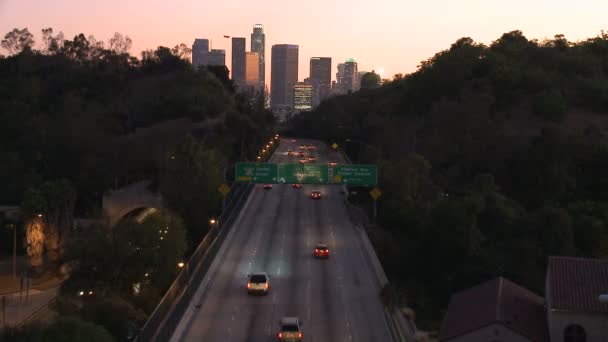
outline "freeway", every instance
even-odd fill
[[[178,326],[170,341],[275,341],[278,328],[278,321],[285,316],[298,316],[302,322],[304,341],[392,341],[379,296],[379,284],[358,234],[349,219],[341,187],[328,185],[303,185],[301,189],[295,189],[289,184],[275,184],[270,191],[257,184],[235,222]],[[297,150],[300,143],[317,145],[317,150],[306,152],[316,156],[318,162],[336,161],[338,154],[330,151],[320,142],[283,139],[270,161],[280,163],[297,163],[299,158],[285,155],[287,150]],[[246,290],[247,275],[254,272],[265,272],[270,275],[271,290],[267,296],[249,296]],[[332,255],[326,260],[313,259],[314,245],[319,242],[327,244]],[[323,196],[320,200],[310,199],[312,189],[321,191]]]

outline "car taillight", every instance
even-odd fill
[[[318,249],[314,249],[316,250],[314,251],[318,253],[320,251]]]
[[[247,283],[247,288],[250,289],[251,288],[251,284],[249,283]]]
[[[302,336],[302,333],[300,332],[299,331],[298,336],[301,340]]]
[[[265,284],[264,288],[267,289],[268,289],[269,286],[268,283],[265,283]]]
[[[279,332],[278,334],[278,338],[281,339],[282,337],[282,332]]]

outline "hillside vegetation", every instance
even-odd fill
[[[543,295],[545,267],[548,255],[569,255],[601,258],[608,256],[608,146],[606,136],[608,125],[608,33],[579,42],[570,42],[560,34],[547,41],[528,40],[520,31],[506,33],[487,47],[465,37],[421,64],[415,73],[397,76],[381,87],[329,99],[312,112],[301,115],[290,122],[286,133],[320,139],[341,146],[355,162],[380,164],[382,195],[379,201],[379,228],[370,232],[383,263],[406,303],[416,309],[423,327],[437,328],[451,294],[500,274]],[[358,200],[368,207],[369,198],[359,196]]]

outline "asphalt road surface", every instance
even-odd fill
[[[190,305],[172,337],[172,341],[276,341],[278,322],[283,316],[298,316],[302,322],[304,341],[330,342],[335,341],[354,341],[387,342],[392,340],[379,296],[379,285],[358,235],[349,219],[341,186],[303,185],[301,189],[295,189],[289,184],[274,185],[272,190],[264,190],[261,185],[257,185],[244,206],[206,276],[200,285]],[[317,157],[317,163],[340,161],[338,154],[330,151],[322,144],[314,141],[283,139],[271,160],[278,163],[297,163],[299,158],[286,155],[287,150],[297,150],[301,143],[317,145],[317,150],[304,152]],[[270,277],[271,290],[267,296],[249,296],[246,291],[247,273],[266,272]],[[320,260],[313,257],[314,245],[319,242],[327,244],[331,254],[328,260]],[[320,190],[323,197],[319,200],[310,199],[311,190]]]

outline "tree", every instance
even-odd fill
[[[185,60],[190,60],[191,52],[192,54],[192,49],[185,44],[181,43],[177,45],[171,50],[173,54]]]
[[[82,62],[88,59],[90,52],[91,46],[85,35],[82,33],[74,37],[72,41],[68,40],[64,41],[63,48],[62,46],[61,52],[68,57],[76,61]]]
[[[33,219],[32,223],[27,227],[31,227],[31,242],[28,237],[28,243],[36,250],[35,243],[40,236],[37,232],[41,224],[43,228],[43,235],[44,243],[50,262],[57,262],[63,254],[63,249],[67,236],[72,228],[73,222],[73,212],[76,199],[76,192],[71,183],[64,179],[62,180],[45,182],[39,187],[33,187],[28,189],[24,195],[24,200],[21,207],[26,216]]]
[[[82,309],[80,313],[83,318],[104,328],[113,336],[115,341],[121,342],[131,341],[136,327],[145,321],[146,317],[142,312],[136,309],[130,304],[121,298],[114,295],[109,295],[102,298],[97,298],[91,301],[86,301],[83,305]]]
[[[39,217],[35,216],[26,221],[26,244],[27,254],[29,258],[30,264],[32,267],[37,268],[43,265],[44,244],[45,240],[43,220]]]
[[[177,273],[176,264],[182,260],[187,248],[186,230],[181,219],[177,215],[166,210],[154,212],[141,221],[127,220],[117,225],[113,230],[113,241],[117,244],[127,243],[124,249],[126,253],[122,262],[123,268],[123,276],[129,286],[144,279],[146,274],[150,274],[149,278],[153,286],[163,291],[171,284]]]
[[[189,135],[171,151],[167,157],[166,165],[160,176],[160,186],[161,192],[169,207],[175,211],[184,219],[189,235],[190,246],[196,246],[206,233],[209,219],[220,203],[220,196],[217,190],[223,179],[223,173],[226,162],[216,150],[208,148],[193,137]]]
[[[113,37],[109,39],[109,49],[113,51],[117,54],[124,54],[128,53],[132,45],[132,39],[128,36],[124,36],[116,31]]]
[[[364,74],[361,80],[361,89],[370,89],[377,88],[379,87],[381,83],[381,79],[379,75],[374,72],[376,71],[372,71]]]
[[[109,332],[102,327],[93,323],[87,322],[75,317],[61,317],[49,326],[44,331],[43,337],[41,342],[74,342],[81,341],[84,339],[91,342],[113,342],[114,340]]]
[[[55,36],[53,36],[53,28],[46,28],[42,29],[43,41],[44,46],[43,53],[50,54],[54,54],[58,52],[63,46],[64,40],[64,35],[61,31]]]
[[[22,51],[27,48],[31,48],[34,44],[34,40],[32,35],[27,28],[21,29],[21,30],[15,28],[6,34],[4,38],[0,43],[1,46],[5,49],[12,55],[18,54]]]

